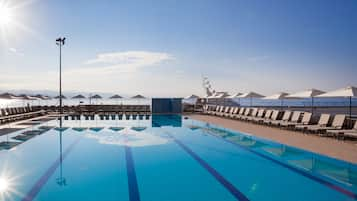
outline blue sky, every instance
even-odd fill
[[[208,76],[216,89],[221,91],[238,92],[256,91],[266,95],[281,91],[293,92],[313,87],[325,90],[330,90],[350,85],[357,85],[357,2],[352,0],[302,0],[298,1],[292,0],[225,0],[221,1],[201,0],[182,0],[108,1],[66,0],[8,1],[0,0],[12,7],[14,23],[2,28],[0,42],[0,66],[2,70],[0,77],[0,90],[20,89],[49,90],[58,90],[58,50],[54,41],[57,36],[67,36],[67,43],[63,49],[64,91],[109,92],[125,94],[141,93],[150,96],[184,96],[194,93],[202,95],[201,75]]]

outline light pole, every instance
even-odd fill
[[[60,109],[60,115],[64,114],[63,113],[62,102],[62,75],[61,58],[61,49],[64,44],[65,44],[65,39],[66,39],[65,37],[61,38],[61,37],[56,39],[56,43],[59,47],[60,52],[59,57],[59,69],[60,67],[59,76],[59,93]]]

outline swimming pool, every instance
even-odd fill
[[[356,165],[333,159],[276,143],[202,122],[184,118],[178,115],[155,115],[146,120],[101,120],[97,117],[93,120],[53,120],[33,126],[27,130],[42,130],[28,139],[21,138],[13,139],[25,131],[17,131],[6,136],[1,136],[1,140],[8,140],[21,143],[9,150],[5,149],[0,151],[0,200],[47,201],[70,201],[75,200],[92,201],[115,201],[119,200],[138,201],[214,201],[247,200],[258,201],[262,200],[281,201],[291,200],[298,201],[320,201],[357,200],[357,169]]]

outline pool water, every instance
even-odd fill
[[[26,130],[43,130],[29,139],[17,140],[13,139],[25,131],[17,131],[6,136],[1,136],[1,141],[22,142],[11,149],[0,150],[0,200],[45,201],[159,201],[220,201],[241,200],[264,201],[347,201],[357,199],[357,166],[352,164],[312,153],[220,127],[191,119],[186,119],[178,115],[155,115],[146,120],[101,120],[97,117],[93,120],[55,120],[36,125]]]

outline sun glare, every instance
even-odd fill
[[[0,170],[0,201],[7,200],[14,200],[12,199],[16,196],[23,195],[14,187],[18,186],[17,180],[23,175],[16,176],[18,177],[10,176],[13,174],[5,169],[8,169],[6,168],[2,169],[4,170]]]
[[[12,8],[10,8],[3,4],[0,4],[0,26],[5,26],[11,23],[13,15],[13,13],[11,9]]]
[[[9,183],[6,178],[0,178],[0,193],[3,193],[7,191],[9,187]]]

